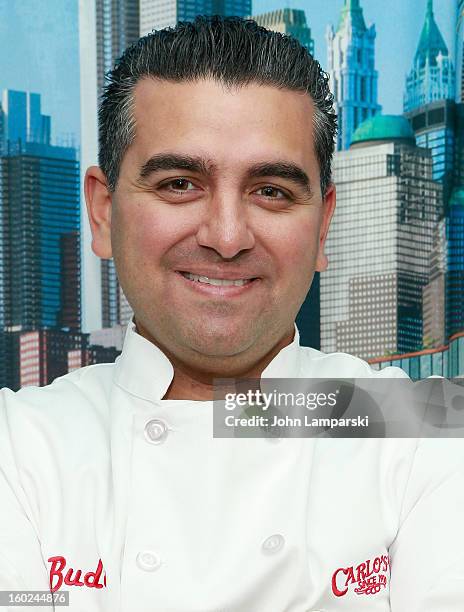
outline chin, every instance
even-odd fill
[[[193,337],[188,339],[188,343],[192,349],[204,355],[219,357],[233,356],[247,349],[253,342],[249,332],[234,332],[224,328],[220,331],[210,331],[206,333],[204,327],[200,332]]]

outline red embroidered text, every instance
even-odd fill
[[[101,559],[99,559],[97,567],[95,571],[90,571],[84,574],[81,581],[83,571],[79,569],[75,570],[70,566],[65,573],[66,563],[66,559],[61,556],[55,556],[48,559],[51,564],[50,573],[50,586],[51,592],[55,592],[60,589],[63,584],[70,586],[83,586],[100,589],[106,586],[106,574],[103,570],[103,565]],[[100,581],[103,573],[103,582]]]
[[[344,596],[352,585],[356,585],[354,592],[358,594],[371,595],[378,593],[381,589],[386,587],[389,573],[390,563],[390,559],[388,555],[380,555],[371,560],[367,560],[359,565],[342,568],[338,568],[334,573],[332,577],[332,592],[338,597]]]

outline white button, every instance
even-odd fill
[[[161,564],[161,560],[159,556],[155,553],[151,551],[142,551],[137,554],[136,561],[139,568],[145,571],[153,571],[159,568]]]
[[[168,428],[166,424],[161,420],[157,419],[152,419],[146,423],[145,428],[145,434],[147,441],[154,444],[158,444],[163,443],[166,438],[168,434]]]
[[[283,536],[279,534],[274,534],[265,540],[262,545],[262,551],[266,554],[272,554],[281,550],[284,544],[285,540]]]

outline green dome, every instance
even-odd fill
[[[397,115],[382,115],[378,114],[362,122],[355,131],[352,138],[351,146],[372,141],[386,141],[399,140],[406,141],[411,144],[415,144],[415,135],[409,122],[405,117]]]
[[[464,187],[460,187],[462,188],[458,188],[454,189],[451,195],[449,203],[450,206],[463,206],[464,208]]]

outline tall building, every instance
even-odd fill
[[[139,38],[139,0],[96,0],[95,8],[96,13],[97,85],[100,96],[104,82],[104,75],[113,68],[115,61],[127,47]]]
[[[462,199],[458,196],[464,183],[464,104],[456,101],[454,71],[447,47],[434,18],[432,0],[428,0],[425,21],[415,56],[413,69],[407,78],[404,102],[405,113],[410,121],[416,137],[417,145],[431,150],[433,162],[433,178],[443,184],[444,217],[436,229],[435,246],[431,255],[429,281],[423,290],[424,346],[436,347],[447,342],[449,337],[464,330],[464,318],[461,304],[464,298],[464,287],[460,261],[463,252]],[[458,38],[463,25],[458,23]],[[457,39],[457,57],[459,57],[459,43]]]
[[[26,330],[38,327],[50,327],[80,330],[80,256],[79,233],[80,228],[79,167],[76,149],[50,145],[50,118],[40,113],[40,95],[16,91],[6,91],[3,95],[7,139],[0,162],[0,327],[2,331],[16,329]]]
[[[142,36],[150,32],[154,29],[162,29],[166,27],[173,26],[179,21],[193,21],[196,16],[201,14],[208,15],[217,14],[225,16],[244,16],[251,13],[251,0],[140,0],[140,35]]]
[[[414,351],[422,348],[422,288],[428,281],[430,255],[433,247],[434,230],[442,214],[441,185],[432,179],[432,160],[430,150],[417,147],[409,122],[403,117],[378,115],[362,123],[354,134],[350,150],[336,153],[334,161],[334,181],[337,186],[337,204],[326,244],[329,266],[321,275],[321,350],[326,352],[343,351],[368,359],[392,353]]]
[[[298,9],[285,8],[250,17],[261,26],[274,31],[293,36],[306,48],[311,55],[314,55],[314,42],[311,35],[311,31],[307,23],[306,18],[305,11]]]
[[[46,327],[79,331],[81,326],[80,261],[79,233],[80,229],[79,168],[75,149],[34,143],[12,144],[0,159],[0,250],[2,266],[0,273],[0,327],[4,330],[30,330]]]
[[[23,143],[29,142],[33,142],[45,144],[50,144],[50,116],[41,114],[41,99],[40,94],[21,91],[9,90],[3,90],[2,100],[3,120],[3,127],[1,135],[4,150],[6,141],[15,142],[19,140]]]
[[[0,341],[4,356],[0,384],[16,390],[24,384],[46,384],[67,371],[67,359],[60,359],[69,346],[79,344],[81,321],[80,207],[79,165],[76,149],[50,145],[50,117],[41,114],[39,94],[7,91],[3,93],[5,138],[0,157]],[[40,336],[41,342],[29,341]]]
[[[96,26],[97,80],[97,97],[100,98],[105,80],[105,74],[112,69],[116,61],[128,46],[138,40],[140,23],[139,0],[96,0],[95,8]],[[129,306],[118,281],[113,259],[100,259],[101,279],[101,318],[103,327],[109,327],[122,323],[127,323],[132,315],[132,311]]]
[[[336,30],[330,25],[327,30],[328,66],[328,71],[338,117],[339,126],[337,144],[337,150],[349,149],[353,133],[362,122],[380,112],[381,108],[377,101],[377,86],[378,74],[375,68],[375,41],[376,35],[375,24],[367,28],[363,16],[363,12],[358,0],[345,0],[338,25]]]
[[[456,38],[456,102],[464,102],[464,0],[458,0],[457,7]]]
[[[406,79],[406,85],[403,104],[405,113],[409,113],[418,107],[422,107],[434,101],[455,98],[455,71],[446,44],[434,18],[433,7],[433,0],[427,0],[426,16],[415,55],[412,69]]]

